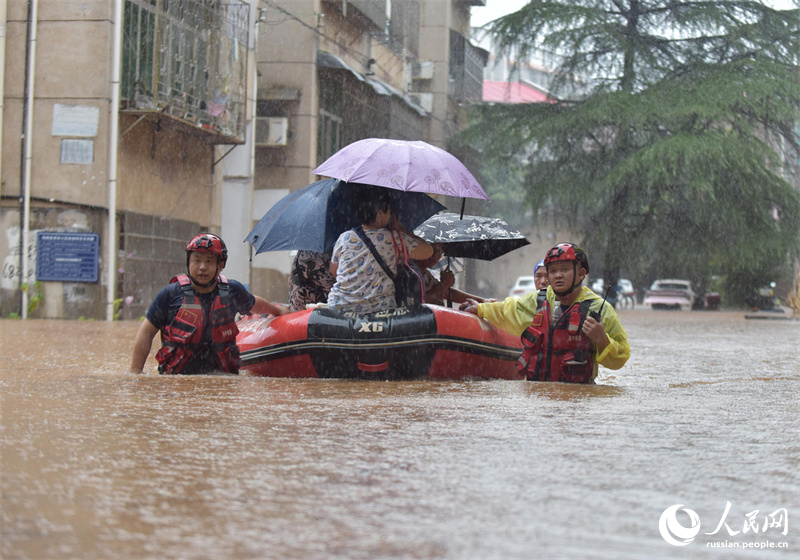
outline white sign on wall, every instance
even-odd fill
[[[94,160],[94,140],[88,139],[76,139],[66,138],[61,140],[60,164],[91,164]]]
[[[93,137],[97,136],[99,117],[99,107],[80,105],[68,105],[55,103],[53,109],[52,136],[59,136],[84,137]]]

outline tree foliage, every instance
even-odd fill
[[[513,160],[525,163],[525,200],[535,209],[555,208],[560,216],[568,218],[609,285],[615,284],[621,268],[648,282],[658,275],[689,277],[703,287],[712,273],[736,278],[742,293],[771,280],[800,255],[800,191],[787,180],[785,161],[798,163],[796,123],[800,118],[800,86],[797,67],[800,9],[776,11],[758,1],[614,0],[532,1],[519,11],[494,22],[490,28],[504,51],[514,50],[522,61],[535,51],[547,51],[560,57],[551,91],[561,91],[577,75],[591,79],[590,94],[550,104],[480,106],[474,113],[474,122],[463,139],[481,148],[489,167]]]

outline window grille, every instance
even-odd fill
[[[450,30],[450,82],[448,92],[451,98],[458,102],[463,103],[479,102],[482,97],[483,68],[486,63],[486,53],[471,44],[465,37],[454,30]]]
[[[318,145],[317,154],[318,164],[322,163],[335,153],[342,147],[341,142],[341,136],[343,119],[320,109],[318,121]]]
[[[207,130],[243,140],[247,84],[247,52],[249,36],[249,5],[240,0],[125,0],[121,95],[123,110],[163,112]]]

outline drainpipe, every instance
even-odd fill
[[[252,44],[253,60],[253,84],[251,92],[253,97],[252,114],[252,123],[250,139],[251,144],[250,149],[250,173],[252,184],[251,191],[255,189],[255,177],[256,167],[255,163],[256,157],[256,126],[258,111],[258,91],[259,87],[258,70],[258,43],[260,28],[260,24],[266,20],[265,8],[259,8],[255,3],[256,15],[254,30],[254,36]]]
[[[6,40],[7,16],[7,0],[0,0],[0,131],[3,131],[4,97],[4,84],[5,62]],[[2,153],[2,133],[0,133],[0,153]],[[0,177],[2,174],[2,158],[0,158]],[[2,194],[2,186],[0,183],[0,194]]]
[[[123,0],[114,0],[113,47],[112,70],[110,87],[111,91],[111,103],[109,119],[108,217],[108,229],[106,238],[107,252],[107,301],[106,317],[107,321],[114,321],[114,302],[116,294],[117,278],[117,222],[116,218],[117,194],[117,168],[119,137],[120,81],[121,71],[121,53],[123,21]]]
[[[27,239],[29,231],[30,213],[31,179],[33,123],[36,43],[38,16],[38,0],[29,0],[28,9],[28,38],[26,63],[27,69],[24,101],[25,107],[23,113],[23,148],[22,152],[23,162],[22,168],[23,178],[21,186],[23,202],[20,247],[21,272],[20,287],[27,281],[29,273],[29,265],[27,255]],[[28,311],[28,291],[21,289],[22,303],[21,315],[22,319],[27,319]]]
[[[252,208],[256,184],[256,143],[257,137],[256,133],[258,112],[258,92],[259,88],[258,55],[258,44],[260,28],[260,24],[266,21],[266,8],[259,8],[257,1],[254,5],[256,13],[252,46],[253,59],[252,112],[251,128],[249,141],[250,143],[250,190],[251,206]],[[248,273],[248,285],[251,285],[253,277],[253,246],[251,242],[248,249],[249,256]],[[252,220],[252,210],[249,217]]]

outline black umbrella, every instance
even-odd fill
[[[457,213],[444,212],[432,216],[415,228],[414,233],[430,243],[442,244],[444,255],[450,257],[460,257],[491,260],[530,243],[519,231],[512,228],[502,219],[479,216],[465,215],[461,219]]]
[[[325,179],[313,183],[286,196],[279,201],[264,215],[245,240],[251,243],[257,253],[286,250],[307,250],[321,252],[330,252],[340,234],[359,225],[350,205],[350,193],[352,184],[334,179]],[[413,228],[435,213],[445,209],[443,205],[424,193],[404,192],[390,189],[392,210],[406,227]]]

